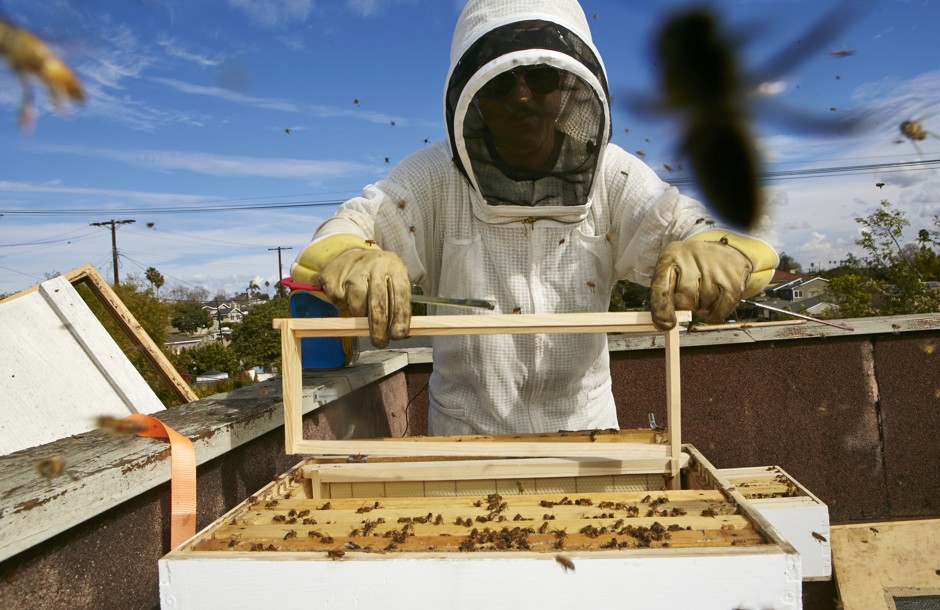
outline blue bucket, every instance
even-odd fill
[[[312,370],[328,370],[342,368],[356,359],[357,351],[354,342],[356,338],[323,337],[301,338],[301,363],[303,369]],[[307,290],[293,290],[288,297],[292,317],[297,318],[330,317],[338,317],[339,313],[336,307],[324,299]]]

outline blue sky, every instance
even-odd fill
[[[335,204],[382,177],[407,154],[445,136],[441,101],[452,29],[463,2],[451,0],[241,0],[194,2],[179,0],[94,0],[72,1],[0,0],[0,14],[42,35],[78,73],[86,88],[87,102],[56,113],[43,89],[34,84],[40,114],[32,135],[22,134],[16,123],[21,86],[4,64],[0,69],[0,293],[14,292],[43,280],[46,275],[90,263],[111,278],[111,231],[89,223],[134,219],[117,231],[121,276],[154,267],[165,275],[166,285],[203,286],[211,293],[244,291],[250,281],[274,285],[281,246],[285,270]],[[857,217],[867,215],[885,198],[904,211],[911,222],[908,239],[940,213],[940,169],[930,163],[915,170],[890,164],[940,159],[940,139],[898,143],[900,121],[914,119],[940,134],[940,6],[930,0],[874,0],[838,34],[785,75],[763,75],[760,65],[796,40],[837,4],[818,0],[712,2],[726,27],[740,37],[744,68],[769,83],[766,110],[755,112],[754,130],[769,173],[855,166],[863,168],[766,181],[766,218],[757,232],[808,268],[813,264],[825,268],[856,250]],[[638,116],[617,101],[655,95],[655,71],[649,51],[650,40],[667,11],[688,4],[680,1],[582,0],[606,67],[615,101],[613,141],[630,151],[643,150],[647,164],[694,196],[676,144],[678,124],[673,118]],[[826,118],[862,111],[870,126],[852,137],[802,132],[774,121],[773,104],[795,107]],[[854,52],[838,59],[832,51]]]

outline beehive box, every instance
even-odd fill
[[[777,531],[795,547],[801,556],[803,581],[830,580],[832,575],[829,514],[827,506],[788,473],[778,466],[761,467],[751,467],[719,470],[720,475],[732,485],[774,526]]]
[[[414,608],[538,607],[557,608],[594,604],[598,607],[796,608],[801,604],[800,555],[740,493],[721,486],[721,476],[693,447],[685,446],[681,490],[667,489],[667,477],[633,472],[628,461],[548,458],[457,460],[394,459],[351,463],[317,459],[305,460],[159,561],[163,607],[223,607],[244,605],[247,600],[275,600],[284,606]]]
[[[159,561],[162,607],[218,607],[266,604],[330,608],[564,608],[581,607],[680,608],[799,608],[801,604],[801,560],[797,551],[754,506],[693,447],[680,444],[678,329],[665,333],[667,425],[664,430],[575,432],[528,436],[312,441],[301,438],[300,338],[312,336],[346,336],[368,333],[367,321],[355,319],[281,320],[286,446],[288,453],[313,454],[250,498]],[[503,332],[589,332],[654,330],[647,314],[576,314],[565,316],[440,316],[412,320],[412,334]]]

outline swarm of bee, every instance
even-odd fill
[[[65,100],[81,102],[85,99],[81,83],[73,71],[36,35],[0,17],[0,52],[6,59],[10,67],[17,75],[21,81],[23,93],[18,118],[21,129],[28,131],[32,129],[36,112],[33,100],[30,78],[35,77],[44,83],[54,105],[59,109]]]

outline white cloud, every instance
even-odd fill
[[[108,159],[146,168],[165,171],[184,171],[217,176],[259,177],[305,179],[341,176],[355,172],[372,170],[369,166],[347,161],[316,160],[225,155],[183,151],[140,149],[112,149],[72,146],[43,146],[43,151]]]
[[[56,184],[35,184],[23,182],[5,181],[0,181],[0,191],[7,192],[36,194],[79,195],[101,196],[150,203],[202,203],[214,200],[214,197],[176,193],[165,193],[129,190],[67,186],[60,186]]]
[[[228,0],[229,5],[243,12],[260,24],[267,27],[276,26],[295,21],[305,21],[313,6],[313,0]]]
[[[164,35],[157,39],[157,44],[161,46],[169,56],[205,67],[214,67],[220,64],[222,60],[218,56],[214,57],[192,52],[186,49],[180,41],[168,36]]]
[[[332,118],[341,117],[358,119],[380,124],[388,124],[393,120],[399,125],[408,125],[409,121],[403,118],[385,114],[353,109],[342,109],[337,107],[300,103],[274,98],[267,98],[247,95],[228,88],[194,84],[170,78],[156,77],[151,80],[167,86],[184,93],[212,97],[234,103],[265,109],[304,114],[316,118]],[[417,124],[436,126],[436,124],[423,122]]]
[[[404,4],[409,5],[415,4],[415,0],[346,0],[345,4],[354,14],[364,17],[376,17],[385,14],[395,6]]]

